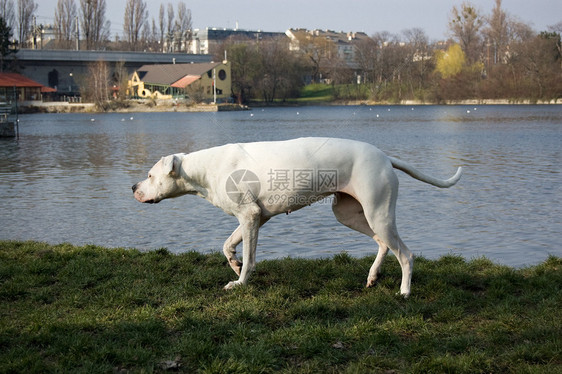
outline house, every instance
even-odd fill
[[[231,95],[231,70],[229,62],[225,61],[219,63],[162,64],[145,65],[136,70],[132,75],[129,81],[129,94],[143,98],[153,98],[164,99],[190,97],[197,95],[198,99],[224,101],[229,99]]]
[[[302,48],[301,43],[305,42],[312,43],[315,39],[317,46],[326,46],[325,41],[332,45],[337,55],[349,68],[356,68],[356,44],[362,41],[368,39],[368,35],[363,32],[338,32],[330,30],[322,30],[290,29],[286,31],[286,33],[290,40],[290,49],[293,51],[298,51]]]
[[[20,49],[16,55],[17,62],[23,67],[26,76],[43,85],[55,88],[59,95],[79,95],[81,86],[89,77],[89,67],[99,61],[106,61],[111,74],[114,74],[117,66],[122,64],[129,75],[144,65],[149,64],[170,64],[175,61],[177,63],[203,63],[212,61],[212,57],[207,55],[195,55],[183,53],[152,53],[121,51],[86,51],[34,49]]]
[[[18,102],[27,103],[37,102],[42,100],[42,93],[50,92],[49,88],[44,86],[43,85],[20,74],[14,73],[0,73],[0,102],[8,103],[13,101],[14,96],[17,94]]]
[[[281,32],[267,32],[260,30],[254,31],[248,30],[221,28],[210,28],[208,27],[202,30],[198,29],[193,30],[192,39],[190,45],[190,53],[199,54],[212,54],[218,51],[221,51],[226,41],[231,40],[237,40],[247,42],[259,42],[263,40],[283,39],[287,36]]]

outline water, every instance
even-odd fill
[[[266,108],[243,112],[219,113],[43,114],[20,116],[20,140],[0,140],[0,194],[2,198],[0,222],[0,239],[37,240],[53,243],[94,244],[112,247],[132,247],[148,250],[164,247],[176,252],[194,249],[203,252],[221,250],[223,242],[237,225],[237,221],[198,197],[188,196],[164,201],[156,205],[140,204],[132,198],[131,185],[145,178],[148,169],[162,156],[178,152],[189,152],[231,142],[286,139],[304,136],[332,136],[366,141],[432,175],[448,179],[460,165],[466,171],[458,185],[444,190],[419,182],[398,171],[400,186],[397,211],[399,232],[414,254],[435,258],[451,253],[470,258],[486,256],[496,262],[517,267],[540,263],[550,254],[562,256],[561,170],[562,108],[558,106],[423,106],[409,107],[354,107]],[[260,230],[258,260],[288,256],[313,258],[330,256],[345,251],[354,256],[374,255],[376,247],[372,240],[337,223],[328,204],[320,203],[291,214],[276,216]]]

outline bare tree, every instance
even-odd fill
[[[80,0],[81,8],[81,29],[86,42],[86,49],[95,49],[101,47],[101,45],[109,39],[110,27],[110,22],[105,18],[106,4],[106,0]]]
[[[509,19],[507,13],[502,10],[501,6],[502,0],[495,0],[495,6],[490,17],[488,17],[488,27],[483,31],[487,39],[487,61],[492,64],[497,64],[502,62],[507,50],[510,41],[509,23]]]
[[[18,35],[19,40],[22,45],[25,45],[29,37],[32,30],[34,14],[38,7],[34,0],[17,0],[17,13]]]
[[[327,65],[327,61],[333,56],[337,54],[337,44],[331,39],[326,37],[323,33],[318,30],[308,31],[298,30],[294,32],[296,44],[298,45],[298,50],[306,59],[312,71],[312,80],[315,82],[319,82],[326,74],[323,68]]]
[[[258,59],[259,63],[257,66],[259,70],[259,74],[257,76],[256,87],[260,92],[263,99],[267,102],[273,102],[276,98],[285,99],[297,93],[302,83],[302,79],[301,75],[302,71],[298,57],[290,51],[286,40],[272,39],[260,43],[258,50],[259,55]]]
[[[64,49],[71,48],[76,27],[77,9],[74,0],[58,0],[57,7],[55,11],[55,25],[54,23],[57,46]]]
[[[172,51],[173,50],[172,45],[174,33],[174,21],[175,17],[173,5],[169,3],[168,2],[167,9],[167,21],[166,34],[167,32],[166,39],[166,48],[168,52]]]
[[[192,24],[191,10],[188,9],[183,1],[179,1],[177,9],[177,16],[175,24],[175,34],[176,42],[179,51],[187,51],[191,40]]]
[[[110,96],[110,75],[108,65],[104,60],[98,60],[97,62],[93,63],[88,66],[88,77],[84,93],[87,99],[91,100],[99,109],[107,109],[107,102]]]
[[[480,34],[480,30],[483,24],[483,19],[475,7],[467,2],[463,2],[460,9],[454,6],[451,13],[451,17],[449,23],[449,28],[453,37],[457,39],[467,57],[469,65],[478,61],[480,57],[482,44]]]
[[[550,26],[549,27],[549,31],[558,34],[558,42],[556,45],[558,52],[558,58],[560,62],[560,66],[562,69],[562,21],[554,25]]]
[[[162,49],[164,45],[164,37],[166,29],[166,19],[164,5],[160,3],[159,14],[159,30],[160,34],[159,35],[159,39],[161,50],[162,52],[163,50]]]
[[[0,0],[0,17],[4,19],[7,26],[14,30],[15,27],[15,20],[14,5],[13,0]]]
[[[114,68],[113,81],[114,85],[117,87],[116,98],[117,100],[121,101],[127,98],[128,84],[128,74],[127,70],[125,66],[125,61],[121,60],[115,64]]]
[[[141,33],[148,17],[148,12],[146,9],[146,3],[141,0],[127,0],[124,18],[124,32],[126,41],[128,42],[131,50],[139,50],[139,40],[141,37]]]
[[[362,79],[363,83],[371,83],[375,82],[376,77],[375,72],[378,55],[380,48],[380,46],[375,39],[369,37],[359,41],[356,45],[355,50],[355,59],[361,71]]]
[[[414,29],[405,30],[403,34],[408,42],[406,46],[407,52],[408,54],[406,58],[407,65],[406,67],[408,75],[407,82],[414,96],[416,95],[416,92],[421,92],[424,86],[430,70],[432,51],[429,45],[429,41],[428,37],[422,29],[418,28],[412,28]]]

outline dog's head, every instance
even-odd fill
[[[164,199],[176,197],[187,193],[182,182],[181,171],[182,155],[177,154],[164,157],[152,167],[148,174],[148,178],[134,185],[132,188],[134,196],[139,202],[148,203],[157,203]]]

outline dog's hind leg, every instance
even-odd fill
[[[387,245],[375,234],[374,240],[378,243],[379,247],[377,255],[374,262],[371,267],[368,275],[366,287],[373,287],[378,279],[380,272],[381,266],[385,257],[387,254],[389,249]]]
[[[388,169],[386,172],[382,172],[377,175],[377,179],[368,184],[359,187],[355,190],[364,192],[357,196],[357,200],[364,209],[364,216],[374,234],[374,238],[379,244],[379,253],[371,268],[367,284],[369,286],[373,284],[377,277],[384,255],[390,249],[395,255],[400,264],[402,272],[402,276],[400,292],[404,297],[408,297],[410,293],[411,280],[413,265],[413,255],[398,235],[396,224],[395,213],[396,202],[398,194],[398,180],[392,169]]]
[[[388,247],[372,230],[364,214],[363,208],[359,202],[353,197],[345,193],[339,192],[335,194],[332,206],[332,209],[337,220],[344,225],[352,229],[362,233],[374,239],[378,245],[378,250],[376,258],[370,269],[366,287],[373,287],[379,275],[382,263],[388,251]]]

